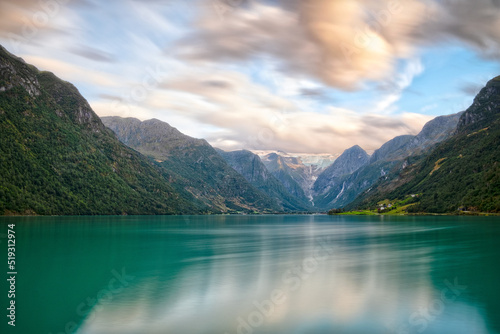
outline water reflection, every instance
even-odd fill
[[[151,254],[144,272],[137,272],[138,278],[126,292],[109,302],[93,317],[81,326],[79,333],[355,333],[491,333],[480,302],[472,298],[468,270],[460,265],[463,252],[469,257],[474,256],[473,239],[460,245],[454,244],[455,229],[463,228],[453,224],[424,224],[417,222],[368,224],[362,221],[332,221],[325,217],[308,216],[298,222],[289,220],[285,217],[255,224],[229,224],[200,226],[192,222],[189,226],[164,227],[155,230],[149,249]],[[156,252],[169,252],[162,243],[173,236],[177,241],[177,247],[182,248],[182,255],[175,258],[166,258]],[[171,271],[176,272],[175,278],[170,276]],[[458,265],[458,270],[449,270]]]
[[[295,216],[233,217],[152,217],[40,218],[19,224],[20,258],[30,259],[22,265],[34,273],[23,275],[21,300],[25,300],[23,311],[34,320],[36,332],[64,332],[67,324],[75,321],[76,332],[84,334],[195,333],[315,334],[330,333],[362,334],[367,333],[468,333],[500,333],[500,290],[497,286],[500,270],[498,266],[500,227],[496,219],[405,217],[362,217]],[[124,284],[119,279],[113,283],[116,290],[110,288],[110,281],[117,277],[112,271],[129,278]],[[89,299],[97,299],[79,311],[78,306]],[[48,309],[37,307],[41,303],[52,306]]]

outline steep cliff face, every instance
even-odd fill
[[[259,156],[266,167],[286,188],[291,194],[301,201],[307,202],[311,205],[314,205],[313,201],[313,186],[319,175],[337,159],[340,154],[323,154],[295,153],[291,154],[280,151],[271,152],[267,151],[255,151]]]
[[[183,134],[166,123],[155,119],[142,122],[135,118],[102,117],[104,124],[114,131],[122,142],[155,160],[172,175],[171,182],[178,189],[189,192],[197,199],[216,212],[234,212],[241,211],[250,212],[257,211],[266,212],[284,211],[284,208],[278,202],[250,184],[246,179],[232,168],[217,152],[212,146],[202,139],[196,139]]]
[[[396,153],[410,143],[414,136],[408,135],[402,135],[404,136],[399,136],[392,139],[387,142],[374,152],[370,159],[370,163],[374,163],[381,160],[386,160],[402,158]]]
[[[150,162],[143,156],[119,142],[111,131],[107,130],[87,102],[73,85],[58,79],[53,73],[41,72],[0,47],[0,214],[154,214],[195,213],[203,210],[203,206],[188,194],[175,191],[168,182],[168,175]]]
[[[38,71],[34,66],[26,64],[23,59],[13,56],[0,46],[0,51],[7,57],[3,57],[0,61],[0,74],[2,82],[0,85],[0,92],[7,92],[16,87],[22,87],[27,92],[31,99],[36,100],[43,92],[50,97],[55,104],[55,108],[54,112],[60,117],[65,117],[72,122],[92,128],[96,133],[105,129],[98,117],[93,111],[87,101],[81,95],[75,86],[68,82],[63,81],[58,78],[51,72]]]
[[[228,152],[221,150],[217,149],[217,151],[226,161],[229,165],[239,173],[247,180],[252,183],[256,183],[263,184],[267,182],[273,178],[273,177],[270,173],[266,168],[258,156],[249,151],[245,150],[232,151]]]
[[[345,199],[346,193],[353,187],[347,183],[349,176],[356,172],[360,168],[369,163],[370,156],[360,147],[356,145],[344,151],[342,155],[318,177],[313,187],[314,193],[314,197],[313,201],[315,206],[320,209],[325,209]]]
[[[275,153],[271,153],[260,158],[268,170],[282,183],[289,193],[300,200],[305,201],[309,201],[309,197],[306,195],[305,188],[307,191],[307,184],[304,183],[307,178],[303,172],[306,166],[302,165],[294,164],[295,157],[284,157]]]
[[[370,164],[378,161],[390,161],[392,160],[397,161],[407,157],[417,155],[443,141],[450,137],[456,130],[457,124],[463,112],[459,112],[459,113],[437,117],[426,123],[421,131],[415,136],[398,136],[384,144],[382,147],[375,151],[370,160]]]
[[[238,172],[248,181],[254,186],[259,189],[272,198],[276,199],[286,210],[293,211],[304,211],[310,208],[309,204],[305,201],[297,198],[288,191],[281,182],[272,175],[267,169],[259,157],[255,154],[249,151],[243,150],[228,152],[217,150],[230,166],[234,168]]]
[[[353,173],[361,167],[369,162],[370,157],[362,148],[356,145],[344,151],[340,157],[320,175],[317,180],[315,186],[320,185],[323,181],[333,177],[338,177],[349,174]]]
[[[340,180],[347,175],[351,174],[369,162],[370,156],[360,147],[356,145],[344,151],[342,155],[318,177],[313,187],[316,196],[327,194],[334,186],[339,184]]]
[[[41,94],[40,87],[38,80],[39,71],[33,66],[28,64],[22,59],[11,54],[4,48],[0,45],[0,53],[2,56],[0,60],[0,77],[2,81],[0,85],[0,92],[6,92],[18,86],[23,87],[30,97],[35,98]]]
[[[404,149],[406,150],[408,155],[413,155],[422,151],[452,136],[456,129],[459,120],[463,113],[462,111],[451,115],[439,116],[426,123],[423,128],[422,131],[409,142]]]
[[[479,93],[475,98],[472,105],[461,116],[457,128],[457,133],[463,133],[469,131],[477,130],[486,127],[497,118],[500,105],[500,76],[499,76],[487,82],[487,84]]]

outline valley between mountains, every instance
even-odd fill
[[[0,47],[0,215],[192,214],[325,212],[331,209],[344,210],[374,210],[389,203],[399,203],[400,213],[500,212],[500,168],[499,164],[500,130],[500,78],[495,78],[487,83],[467,110],[436,118],[428,122],[417,135],[403,135],[389,141],[373,152],[367,152],[357,145],[347,149],[343,153],[313,154],[295,154],[276,151],[255,151],[243,150],[227,152],[211,146],[206,140],[189,137],[167,123],[154,119],[142,121],[134,118],[108,117],[99,118],[74,86],[49,72],[41,71]]]

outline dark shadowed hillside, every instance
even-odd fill
[[[188,194],[176,191],[168,182],[168,175],[140,154],[120,143],[113,133],[105,127],[86,101],[72,84],[59,79],[52,73],[39,71],[0,47],[0,214],[44,214],[48,215],[117,214],[163,214],[199,212],[204,207]]]
[[[242,176],[237,172],[203,139],[196,139],[185,135],[165,122],[154,119],[142,122],[135,118],[103,117],[104,124],[116,133],[119,139],[125,144],[154,159],[173,176],[171,181],[176,189],[188,192],[215,212],[230,212],[243,211],[247,212],[260,211],[282,211],[283,209],[276,200],[271,198],[253,186]]]
[[[295,211],[302,211],[310,209],[310,205],[307,201],[298,198],[291,194],[284,186],[284,185],[271,174],[258,156],[250,151],[243,150],[228,152],[218,150],[219,153],[228,163],[232,167],[243,176],[246,180],[272,198],[275,198],[286,210]]]

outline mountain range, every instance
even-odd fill
[[[310,210],[310,204],[308,200],[303,197],[293,195],[285,186],[285,185],[272,174],[265,165],[259,156],[249,151],[245,150],[226,152],[222,150],[218,150],[219,154],[225,159],[227,163],[239,173],[244,176],[246,180],[272,198],[276,198],[286,211],[305,211]]]
[[[362,193],[359,197],[348,205],[346,209],[373,209],[383,200],[395,202],[407,201],[406,212],[426,212],[441,213],[462,211],[485,212],[500,212],[500,167],[499,163],[500,131],[500,77],[496,77],[488,82],[475,98],[473,103],[465,112],[460,115],[457,125],[450,136],[439,144],[435,148],[416,158],[413,163],[403,165],[389,177],[378,180],[376,184]]]
[[[314,210],[313,193],[313,186],[319,175],[338,158],[339,154],[291,154],[280,151],[255,151],[259,156],[266,167],[286,188],[292,195],[304,202],[307,202],[310,208]]]
[[[314,203],[319,209],[324,210],[331,208],[342,208],[356,199],[362,192],[366,190],[381,178],[389,178],[400,169],[405,167],[414,157],[431,148],[438,143],[453,135],[462,112],[450,115],[438,117],[428,122],[417,136],[406,135],[396,137],[384,144],[369,157],[361,148],[356,146],[345,151],[318,179],[314,185],[315,194]]]
[[[254,186],[239,173],[232,168],[217,151],[203,139],[196,139],[183,134],[165,122],[154,119],[142,122],[136,118],[103,117],[102,122],[115,133],[120,141],[154,160],[172,176],[170,182],[175,189],[188,192],[215,212],[264,212],[268,211],[272,212],[283,211],[284,208],[275,197],[271,197]]]
[[[58,78],[53,73],[41,71],[0,47],[0,214],[188,214],[231,213],[320,212],[334,208],[357,209],[376,208],[382,202],[406,201],[405,212],[454,212],[461,210],[496,212],[500,210],[498,153],[500,128],[500,78],[491,79],[465,112],[435,118],[427,123],[419,134],[398,136],[370,154],[356,145],[339,154],[289,154],[278,151],[253,151],[243,150],[228,152],[212,147],[207,141],[187,136],[165,122],[155,119],[142,121],[134,118],[108,117],[99,118],[73,85]]]

